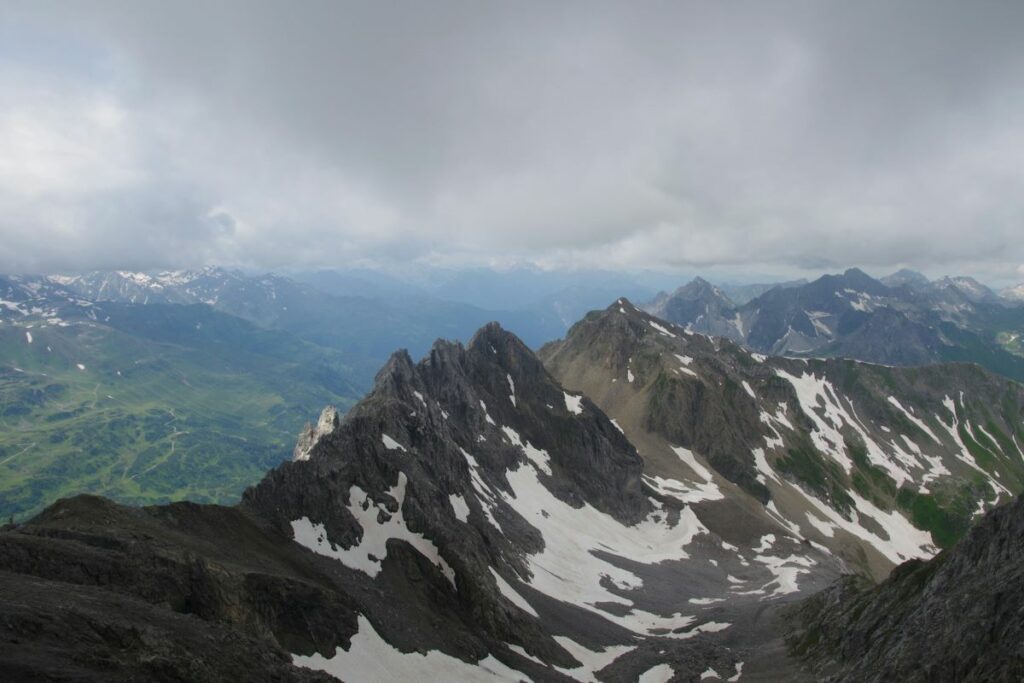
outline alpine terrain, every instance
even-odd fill
[[[343,416],[331,407],[302,432],[292,460],[274,469],[234,507],[182,503],[133,509],[90,495],[61,500],[27,522],[0,531],[0,666],[15,679],[312,680],[533,680],[538,681],[815,680],[817,663],[785,639],[801,600],[851,573],[880,581],[897,565],[929,558],[956,544],[972,520],[1022,490],[1024,387],[970,365],[895,369],[851,361],[768,358],[658,320],[622,300],[589,315],[538,355],[496,323],[482,327],[466,346],[439,340],[419,363],[400,350],[379,370],[372,390]]]

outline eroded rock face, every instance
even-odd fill
[[[321,439],[334,431],[340,423],[341,415],[334,406],[327,406],[322,411],[316,424],[306,423],[300,434],[293,452],[293,461],[308,460],[311,450]]]
[[[1020,681],[1024,675],[1024,498],[989,512],[958,545],[929,561],[911,561],[897,568],[888,579],[876,587],[848,578],[805,603],[793,614],[794,627],[788,639],[794,654],[803,657],[822,678],[831,681]]]

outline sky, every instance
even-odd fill
[[[365,2],[52,2],[6,0],[0,4],[0,272],[48,272],[112,268],[144,269],[219,264],[254,268],[466,266],[713,272],[728,278],[794,277],[857,266],[876,274],[907,265],[934,276],[963,272],[1000,285],[1024,280],[1024,2],[873,2]]]

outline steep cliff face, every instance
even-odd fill
[[[1024,387],[964,363],[903,369],[843,360],[802,360],[761,356],[725,340],[692,333],[654,318],[621,299],[604,311],[592,313],[571,329],[564,340],[544,346],[539,355],[561,383],[592,398],[625,432],[645,460],[645,473],[654,486],[658,477],[680,480],[697,490],[705,478],[722,492],[695,502],[699,514],[714,531],[728,536],[741,509],[767,524],[781,525],[788,535],[818,543],[846,560],[849,566],[883,579],[893,566],[913,557],[926,557],[953,543],[985,508],[1009,499],[1024,487]]]
[[[854,579],[846,579],[795,609],[789,643],[794,653],[804,659],[822,679],[832,681],[1018,681],[1024,679],[1024,542],[1024,500],[1018,500],[989,512],[960,543],[931,560],[909,562],[897,568],[889,578],[878,586],[867,586]]]

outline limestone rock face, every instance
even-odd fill
[[[335,430],[340,422],[340,414],[334,406],[327,406],[322,411],[316,425],[307,422],[300,434],[293,452],[293,461],[307,460],[312,449],[321,439]]]

